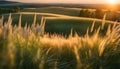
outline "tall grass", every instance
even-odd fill
[[[42,17],[41,22],[36,24],[36,15],[35,13],[34,20],[32,26],[30,26],[26,24],[25,27],[22,27],[21,24],[21,16],[23,15],[20,15],[19,22],[18,26],[13,26],[11,25],[12,21],[11,15],[10,13],[7,23],[3,23],[4,16],[0,21],[0,69],[120,69],[120,25],[116,23],[112,26],[109,26],[107,31],[106,34],[107,35],[101,36],[100,33],[100,29],[103,29],[105,21],[105,15],[103,19],[102,26],[99,27],[98,30],[94,31],[94,34],[91,36],[89,36],[88,32],[93,32],[94,28],[95,20],[93,23],[92,27],[86,31],[86,35],[82,36],[78,36],[77,33],[73,37],[72,32],[72,30],[70,36],[67,38],[64,37],[60,35],[55,34],[53,35],[45,34],[44,31],[45,21],[46,21],[45,17]]]

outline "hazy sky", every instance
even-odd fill
[[[110,2],[120,3],[120,0],[10,0],[8,1],[13,1],[26,2],[30,2],[34,3],[32,2],[39,3],[37,2],[44,3],[112,3]]]

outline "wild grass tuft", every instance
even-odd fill
[[[35,13],[34,20],[32,26],[27,25],[27,22],[24,28],[21,25],[22,21],[21,14],[20,16],[18,26],[14,25],[16,26],[11,25],[12,21],[12,18],[10,13],[7,23],[3,23],[4,16],[0,21],[0,69],[119,69],[120,67],[120,42],[120,25],[116,23],[112,26],[110,25],[106,31],[106,34],[103,36],[100,35],[100,30],[104,28],[105,22],[105,16],[104,16],[102,24],[96,31],[94,31],[95,21],[94,21],[92,26],[86,31],[86,35],[82,36],[78,36],[76,33],[73,37],[72,32],[72,30],[70,35],[67,39],[63,36],[55,34],[53,35],[46,34],[44,33],[45,21],[46,21],[45,17],[42,17],[40,24],[36,23],[36,15]],[[94,32],[94,34],[92,35],[87,34],[90,32]]]

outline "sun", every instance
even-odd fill
[[[118,9],[117,5],[117,3],[118,5],[117,0],[106,0],[106,1],[108,5],[107,4],[108,7],[107,8],[113,11],[117,10]]]
[[[116,0],[108,0],[109,4],[114,5],[116,4]]]

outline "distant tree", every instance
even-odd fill
[[[84,9],[84,16],[86,17],[90,17],[90,12],[87,8],[85,11]]]
[[[80,18],[81,17],[84,16],[84,10],[82,8],[79,13]]]
[[[117,13],[115,12],[117,11],[112,11],[110,10],[104,11],[101,9],[97,9],[94,11],[92,11],[88,9],[81,9],[78,16],[83,17],[96,18],[102,19],[106,12],[107,16],[106,17],[107,20],[117,21],[115,20],[120,20],[120,19]]]
[[[109,19],[114,21],[118,20],[118,16],[116,12],[112,12],[109,14],[111,14],[110,18],[111,16],[111,19]]]
[[[105,13],[102,9],[96,9],[95,13],[95,17],[101,19],[102,19]]]
[[[80,9],[79,16],[82,17],[91,17],[91,11],[90,11],[87,9],[82,9],[81,11]]]
[[[114,21],[118,20],[118,15],[117,14],[113,14],[113,16],[112,20]]]
[[[95,18],[95,11],[91,11],[90,16],[91,18]]]
[[[0,14],[2,14],[2,9],[0,7]]]
[[[19,12],[20,11],[20,7],[16,6],[12,8],[11,11],[12,12]]]

